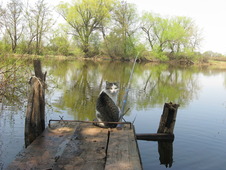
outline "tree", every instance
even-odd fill
[[[34,6],[33,7],[28,4],[27,3],[27,8],[25,14],[26,21],[27,25],[26,30],[27,34],[27,43],[28,53],[32,53],[33,51],[32,46],[34,41],[34,45],[35,53],[37,54],[41,54],[41,50],[44,37],[54,23],[52,16],[52,11],[50,7],[45,2],[45,0],[37,0]]]
[[[164,51],[163,46],[167,41],[164,36],[166,31],[167,23],[168,25],[168,20],[163,19],[158,15],[150,13],[145,13],[142,17],[142,24],[141,28],[144,32],[146,34],[146,38],[148,41],[150,45],[152,50],[153,50],[156,48],[160,49],[158,50],[160,51]]]
[[[5,12],[5,11],[2,6],[1,4],[0,7],[0,20],[1,18],[0,23],[0,28],[1,30],[4,24],[3,20],[3,16]]]
[[[98,30],[100,30],[102,25],[109,20],[110,15],[109,11],[111,10],[113,4],[113,0],[73,0],[73,4],[65,3],[59,5],[58,7],[58,11],[68,24],[71,29],[71,33],[79,42],[82,50],[85,54],[86,57],[90,57],[90,38],[93,33]]]
[[[198,29],[195,25],[192,19],[187,17],[182,17],[178,16],[171,19],[169,27],[169,47],[171,51],[171,53],[178,53],[184,50],[185,49],[189,49],[192,51],[193,51],[197,48],[198,48],[200,36],[199,37]]]
[[[11,49],[15,54],[18,43],[18,42],[22,34],[24,26],[23,27],[22,19],[23,5],[21,1],[19,0],[11,0],[11,1],[7,3],[7,5],[6,9],[3,9],[2,12],[2,24],[4,25],[5,29],[6,32],[10,39],[11,43]]]
[[[181,17],[163,18],[156,14],[149,13],[145,13],[142,17],[142,22],[141,27],[150,45],[151,49],[159,54],[161,54],[160,56],[165,52],[169,52],[172,54],[188,51],[192,51],[193,52],[197,49],[199,45],[201,40],[200,35],[197,28],[191,18],[185,17]]]
[[[128,3],[125,1],[121,1],[121,2],[116,4],[114,9],[112,12],[112,22],[109,35],[105,37],[105,45],[107,48],[107,53],[113,58],[117,56],[119,56],[123,58],[124,59],[128,58],[135,53],[135,44],[136,46],[135,37],[135,33],[137,30],[137,21],[138,17],[135,6],[132,4]]]
[[[59,32],[61,31],[56,31],[53,35],[51,39],[50,40],[49,50],[53,52],[53,54],[59,54],[67,56],[69,53],[69,48],[70,44],[68,38],[68,36],[63,33]]]

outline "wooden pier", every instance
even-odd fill
[[[109,129],[100,128],[95,126],[90,123],[66,122],[62,121],[59,123],[54,123],[48,128],[22,152],[16,158],[8,167],[8,169],[42,169],[55,170],[62,169],[69,170],[74,169],[78,170],[82,169],[102,170],[141,170],[142,166],[134,128],[132,124],[126,124],[119,128]]]
[[[12,170],[27,170],[31,169],[42,170],[74,170],[142,170],[142,164],[136,140],[154,140],[158,142],[161,164],[171,167],[173,162],[172,155],[172,143],[174,139],[173,131],[175,126],[178,104],[169,103],[165,103],[159,126],[157,133],[147,134],[135,134],[135,130],[133,124],[125,124],[119,128],[109,129],[111,128],[106,129],[95,126],[90,121],[69,121],[61,120],[45,129],[45,84],[46,73],[42,74],[40,60],[34,61],[35,75],[31,77],[30,82],[31,87],[28,102],[25,125],[25,145],[28,147],[18,155],[14,161],[9,165],[7,169]],[[124,96],[127,97],[128,93]]]

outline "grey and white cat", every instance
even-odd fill
[[[107,122],[118,122],[119,120],[120,110],[118,106],[117,105],[117,100],[119,89],[119,83],[111,82],[107,82],[106,80],[106,85],[105,87],[100,93],[97,100],[96,105],[96,116],[98,121]],[[107,127],[114,128],[118,125],[117,124],[103,123],[98,123],[95,125],[102,127],[109,128]]]

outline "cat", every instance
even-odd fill
[[[106,85],[105,87],[100,93],[97,100],[96,105],[96,115],[97,121],[106,122],[118,122],[119,120],[120,110],[118,106],[117,105],[117,100],[119,89],[119,83],[111,82],[106,81]],[[106,128],[115,128],[117,125],[118,124],[102,123],[96,123],[95,125]]]

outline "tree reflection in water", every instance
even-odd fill
[[[48,67],[49,73],[55,80],[55,86],[60,88],[62,91],[61,97],[53,103],[53,106],[62,110],[66,109],[69,114],[73,115],[75,119],[84,120],[92,120],[95,116],[95,104],[97,97],[103,86],[103,82],[108,81],[116,81],[120,83],[119,104],[120,105],[129,79],[132,63],[106,62],[82,61],[65,61],[62,63],[60,62],[46,63],[46,67]],[[167,65],[137,64],[135,70],[128,101],[127,107],[132,109],[135,105],[138,110],[163,104],[170,101],[176,103],[180,103],[181,106],[188,104],[190,100],[196,96],[197,90],[199,90],[195,74],[196,69],[187,69],[171,67]]]
[[[119,106],[121,107],[122,100],[129,78],[131,69],[133,63],[124,62],[107,62],[109,61],[96,62],[88,60],[83,61],[77,60],[76,61],[50,59],[46,60],[42,60],[43,71],[47,71],[47,83],[48,87],[46,93],[47,121],[49,112],[54,115],[58,115],[63,112],[78,120],[93,120],[95,117],[95,108],[96,100],[106,81],[115,81],[120,83],[120,91],[118,97]],[[160,64],[158,65],[137,63],[134,72],[133,78],[126,108],[124,109],[131,108],[126,115],[130,115],[133,110],[143,110],[151,107],[160,106],[167,102],[179,103],[181,107],[188,105],[190,100],[195,97],[197,92],[199,89],[196,78],[196,73],[198,72],[195,68],[185,69],[178,67],[171,67],[168,65]],[[19,124],[24,124],[24,116],[27,97],[26,88],[27,90],[27,82],[32,74],[32,62],[24,61],[24,65],[28,66],[28,70],[25,75],[25,66],[13,76],[18,79],[16,79],[14,86],[21,91],[9,90],[9,94],[14,94],[7,98],[4,105],[13,107],[14,112],[6,112],[13,114],[6,119],[11,123],[8,124],[15,124],[15,120],[22,122]],[[5,153],[2,153],[5,147],[11,148],[7,145],[1,146],[1,143],[7,143],[3,141],[4,137],[0,137],[0,156],[1,158],[5,157]],[[21,119],[19,120],[15,115],[20,114]],[[0,126],[0,131],[3,127],[3,122]],[[9,133],[18,133],[17,130]],[[169,166],[171,166],[170,161],[167,161]],[[23,78],[19,79],[19,73]],[[1,111],[0,117],[4,116]],[[16,109],[18,105],[20,108]],[[12,127],[11,125],[6,127]]]

